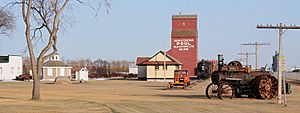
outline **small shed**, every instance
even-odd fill
[[[75,78],[78,82],[79,81],[81,80],[88,81],[88,71],[86,67],[85,68],[81,68],[81,69],[75,72]]]

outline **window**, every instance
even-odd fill
[[[155,65],[155,70],[159,70],[159,65]]]
[[[179,65],[176,65],[176,70],[179,70]]]
[[[11,67],[11,74],[14,74],[14,67]]]
[[[61,76],[65,76],[64,72],[64,68],[63,68],[59,70],[61,71],[60,72]]]
[[[19,66],[17,69],[17,73],[19,74],[23,74],[21,72],[21,68]]]
[[[168,65],[167,65],[164,67],[162,68],[166,70],[168,69]]]
[[[53,71],[52,68],[50,68],[46,71],[48,71],[48,76],[52,76],[53,75]]]
[[[0,74],[2,74],[2,67],[0,67]]]

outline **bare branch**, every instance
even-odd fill
[[[89,7],[94,10],[100,10],[101,4],[102,2],[95,4],[91,3],[96,1],[103,1],[105,7],[108,14],[108,10],[111,9],[110,4],[110,0],[52,0],[16,0],[19,2],[15,2],[11,4],[21,4],[22,14],[23,20],[25,24],[25,34],[27,45],[28,50],[32,67],[32,71],[34,80],[33,84],[32,99],[35,100],[40,100],[39,83],[39,78],[42,74],[42,66],[44,61],[58,51],[57,47],[58,35],[58,31],[64,26],[63,22],[66,22],[68,18],[64,17],[68,13],[64,11],[67,6],[71,7],[70,2],[76,2],[82,4]],[[46,42],[40,50],[40,53],[36,57],[34,53],[38,50],[33,48],[33,44],[38,45],[38,41],[42,39],[42,42],[44,37],[47,41]],[[50,54],[49,50],[53,50]],[[95,8],[98,4],[99,7]],[[36,41],[36,43],[33,42]]]
[[[36,36],[36,32],[39,31],[40,33],[40,35],[42,35],[42,33],[41,29],[45,27],[45,25],[43,24],[39,27],[35,28],[34,33],[33,31],[33,36],[31,37],[35,38]],[[39,36],[41,37],[43,36]]]
[[[14,15],[10,12],[9,11],[2,8],[0,8],[0,34],[2,34],[9,35],[7,34],[15,29],[15,22]]]

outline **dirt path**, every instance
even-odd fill
[[[229,100],[207,99],[204,94],[204,90],[210,82],[206,81],[200,83],[195,87],[184,90],[164,90],[167,84],[168,83],[155,82],[116,80],[111,80],[107,81],[90,81],[85,84],[56,85],[47,83],[42,83],[41,88],[42,100],[38,102],[30,101],[31,89],[31,82],[4,83],[0,81],[0,112],[7,113],[13,112],[22,113],[30,113],[34,112],[38,113],[42,112],[71,113],[97,113],[101,112],[106,113],[116,112],[125,113],[183,113],[181,112],[190,113],[197,113],[201,112],[208,113],[230,112],[235,113],[239,112],[248,113],[255,113],[259,112],[264,113],[270,113],[283,112],[295,113],[300,110],[300,87],[298,83],[293,83],[293,93],[288,96],[288,107],[284,107],[281,105],[274,104],[275,100],[261,100],[245,98],[236,98]]]

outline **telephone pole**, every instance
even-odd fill
[[[164,42],[164,60],[163,69],[164,81],[166,81],[166,50],[165,49],[166,47]]]
[[[260,43],[257,42],[253,43],[245,43],[240,45],[242,45],[255,46],[255,50],[256,60],[256,70],[258,70],[258,48],[263,45],[271,45],[268,43]]]
[[[282,61],[282,35],[284,34],[286,30],[291,29],[300,29],[300,26],[292,25],[288,26],[281,23],[279,25],[277,24],[276,26],[270,25],[267,24],[266,26],[262,25],[257,25],[256,28],[259,29],[274,29],[279,31],[279,48],[278,53],[279,51],[278,56],[278,62],[277,66],[278,66],[277,70],[278,76],[278,94],[277,103],[280,104],[282,103],[282,98],[281,100],[282,93],[281,95],[282,91]],[[285,80],[285,78],[283,82],[284,88],[284,103],[285,107],[287,105],[286,101]]]
[[[238,53],[238,55],[241,55],[246,57],[246,66],[248,66],[249,56],[250,55],[255,55],[255,53],[250,53],[247,52],[243,53]]]

